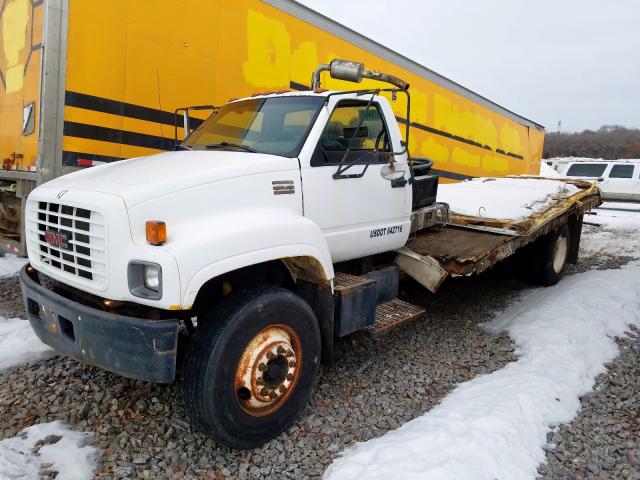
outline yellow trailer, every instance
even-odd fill
[[[309,90],[313,68],[336,58],[357,58],[372,69],[388,72],[408,81],[412,98],[410,154],[433,159],[436,170],[446,182],[474,177],[538,173],[545,131],[541,125],[518,115],[452,81],[292,0],[112,0],[105,2],[74,0],[0,0],[0,231],[0,248],[24,254],[21,219],[27,195],[37,184],[80,168],[174,148],[175,109],[188,105],[219,104],[257,92],[286,89]],[[392,104],[401,123],[407,106],[400,98]],[[329,78],[323,86],[330,89],[349,89],[348,84]],[[375,85],[373,81],[364,81],[363,88]]]

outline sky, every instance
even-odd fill
[[[562,131],[581,131],[611,124],[640,128],[640,0],[539,0],[535,2],[520,0],[374,0],[298,0],[315,10],[398,52],[517,113],[544,125],[549,132],[558,130],[558,121],[562,122]]]

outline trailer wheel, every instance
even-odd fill
[[[183,387],[185,408],[193,423],[206,435],[222,444],[232,448],[247,449],[260,446],[286,429],[304,408],[312,392],[318,374],[321,351],[321,339],[318,323],[312,310],[306,302],[290,291],[278,288],[263,288],[235,293],[204,316],[186,354]]]
[[[532,260],[534,263],[532,267],[535,282],[545,286],[555,285],[559,281],[561,277],[567,262],[569,249],[569,230],[566,224],[545,236],[536,247]]]

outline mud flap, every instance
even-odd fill
[[[398,249],[398,253],[394,263],[402,270],[430,291],[435,294],[448,275],[447,271],[443,269],[439,262],[432,257],[421,255],[407,248]]]

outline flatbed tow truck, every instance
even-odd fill
[[[396,77],[365,69],[362,63],[336,60],[315,70],[310,91],[264,94],[224,104],[172,152],[109,164],[60,177],[33,190],[26,204],[26,240],[30,263],[19,274],[28,318],[38,337],[60,353],[130,378],[162,383],[173,383],[180,360],[186,410],[192,422],[205,434],[232,448],[255,448],[285,430],[302,411],[312,393],[321,362],[332,363],[334,338],[362,331],[376,336],[425,314],[423,309],[397,298],[401,272],[412,277],[434,293],[448,276],[477,274],[513,255],[524,276],[543,285],[556,284],[567,262],[577,262],[583,213],[601,202],[596,186],[578,181],[527,217],[516,220],[464,215],[436,200],[439,176],[431,174],[429,159],[408,158],[410,99],[407,84]],[[385,82],[392,87],[346,91],[322,91],[319,78],[327,70],[333,78],[359,83],[364,78]],[[389,102],[406,95],[407,113],[403,136]]]

